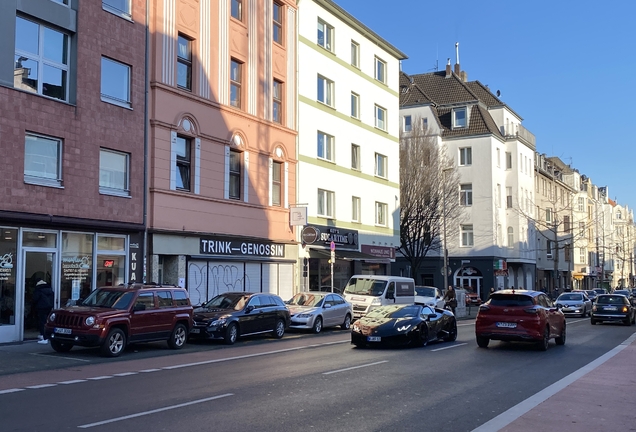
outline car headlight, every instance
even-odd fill
[[[56,316],[54,312],[50,314],[49,319],[50,322],[54,322],[55,320],[55,318]]]
[[[373,299],[371,303],[372,306],[379,306],[383,303],[382,302],[381,298],[377,297]]]
[[[214,320],[209,323],[209,326],[219,326],[225,324],[226,320],[226,318],[219,318],[221,319]]]
[[[407,324],[409,325],[405,325],[397,328],[398,333],[399,332],[406,331],[411,327],[411,324]]]
[[[312,314],[306,313],[301,313],[303,314],[298,314],[297,317],[300,318],[309,318],[313,315]]]
[[[360,328],[359,328],[358,324],[356,324],[354,323],[352,327],[352,331],[356,332],[360,332]]]
[[[85,323],[88,326],[92,326],[95,322],[95,318],[94,316],[90,316],[86,318]]]

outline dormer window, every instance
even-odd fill
[[[462,108],[457,108],[453,110],[453,128],[465,128],[467,125],[467,119],[466,108],[464,107]]]

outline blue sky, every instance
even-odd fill
[[[467,72],[468,80],[479,80],[494,92],[501,90],[500,99],[524,119],[522,124],[537,137],[537,151],[558,157],[592,179],[594,184],[608,187],[610,197],[622,205],[636,206],[636,134],[636,2],[628,0],[591,1],[557,0],[510,1],[506,0],[456,0],[451,2],[416,0],[388,2],[384,0],[333,0],[339,5],[409,57],[401,66],[406,73],[425,73],[434,70],[438,61],[440,71],[444,69],[448,58],[455,64],[455,41],[459,43],[461,69]]]

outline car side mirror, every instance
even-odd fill
[[[329,303],[328,303],[324,305],[323,308],[328,309],[332,307],[333,306]]]
[[[146,308],[145,304],[141,303],[136,303],[133,309],[133,311],[142,311],[146,310]]]
[[[435,314],[428,314],[427,317],[429,320],[435,318],[436,318],[437,315]]]
[[[246,313],[249,313],[253,311],[254,310],[254,306],[252,305],[248,305],[245,310]]]

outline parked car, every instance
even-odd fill
[[[113,357],[119,356],[128,344],[133,343],[165,340],[172,349],[182,348],[192,327],[193,310],[186,289],[172,286],[132,285],[130,286],[104,287],[96,289],[80,304],[53,310],[48,317],[45,329],[45,334],[56,352],[68,352],[74,345],[88,347],[99,346],[103,355]]]
[[[338,294],[311,292],[302,292],[294,295],[291,299],[286,302],[291,316],[291,321],[290,328],[299,329],[311,330],[315,333],[320,333],[322,329],[328,327],[339,326],[344,330],[349,330],[353,314],[352,305]]]
[[[466,306],[476,306],[481,305],[482,301],[478,294],[475,292],[468,290],[466,290],[465,301]]]
[[[628,298],[620,294],[605,294],[603,295],[599,295],[592,309],[591,318],[591,324],[594,325],[598,322],[612,321],[614,322],[619,321],[628,326],[634,324],[636,318],[635,316],[636,312],[634,307],[628,299]]]
[[[310,291],[319,292],[331,292],[331,286],[329,285],[322,285],[318,288],[310,289]],[[336,293],[340,294],[342,293],[342,289],[338,286],[334,286],[333,288],[333,292]]]
[[[595,302],[596,298],[598,295],[598,293],[596,291],[592,290],[583,290],[586,294],[592,303]],[[574,291],[577,292],[579,291]]]
[[[415,304],[430,306],[430,307],[444,309],[444,303],[443,296],[441,292],[438,288],[429,286],[415,286]]]
[[[557,307],[561,308],[561,311],[566,315],[577,315],[581,317],[585,317],[592,312],[592,302],[583,291],[574,291],[570,292],[562,293],[556,300]]]
[[[475,323],[476,340],[479,347],[486,348],[490,340],[535,342],[541,350],[548,350],[549,340],[554,338],[557,345],[565,345],[566,335],[566,323],[565,316],[561,310],[557,308],[545,293],[539,291],[506,289],[497,291],[491,295],[490,299],[479,308]]]
[[[215,297],[194,309],[193,326],[189,336],[194,339],[200,338],[205,339],[222,339],[228,345],[234,344],[239,337],[243,336],[269,333],[276,338],[282,338],[290,323],[290,313],[282,299],[277,295],[266,293],[234,292],[226,292]]]
[[[393,305],[382,306],[372,310],[362,318],[352,324],[351,343],[357,347],[363,347],[369,345],[406,345],[425,346],[431,341],[441,340],[448,341],[455,341],[457,337],[457,326],[455,316],[449,311],[441,309],[435,309],[428,306],[397,304]]]

